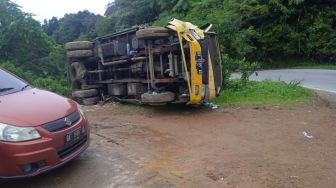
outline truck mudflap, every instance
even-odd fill
[[[188,22],[184,22],[176,19],[173,19],[166,27],[173,30],[177,32],[177,34],[182,54],[182,58],[185,70],[189,70],[190,70],[190,74],[186,71],[186,80],[188,85],[189,93],[190,98],[188,104],[198,104],[205,100],[210,100],[215,98],[219,93],[221,89],[222,75],[221,70],[221,63],[219,49],[215,36],[207,35],[206,36],[205,31],[192,24]],[[190,52],[190,69],[187,63],[186,54],[184,48],[183,39],[189,44]],[[214,54],[211,50],[215,50]],[[209,28],[205,29],[209,31]],[[218,75],[218,70],[220,72]]]

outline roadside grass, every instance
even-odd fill
[[[299,82],[292,83],[288,84],[284,82],[280,81],[273,81],[269,80],[259,81],[248,81],[245,85],[238,79],[233,79],[228,82],[227,89],[225,89],[219,97],[213,101],[218,104],[223,106],[232,105],[270,105],[285,104],[291,102],[303,101],[308,100],[313,96],[313,91],[304,88],[299,86]]]

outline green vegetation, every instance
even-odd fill
[[[313,96],[313,91],[303,88],[298,85],[300,83],[293,83],[287,84],[284,82],[276,82],[268,80],[263,81],[259,82],[255,81],[248,81],[248,83],[244,84],[239,80],[231,80],[228,82],[229,86],[222,93],[218,98],[214,100],[217,103],[223,105],[262,105],[283,104],[289,102],[306,100]]]
[[[78,40],[90,40],[98,36],[96,30],[96,25],[103,17],[99,15],[96,15],[86,10],[84,11],[80,11],[75,14],[67,14],[62,18],[58,20],[56,17],[54,17],[48,21],[44,20],[43,26],[44,31],[50,36],[59,44],[64,44],[71,41]]]
[[[226,80],[232,70],[238,70],[246,73],[241,83],[254,86],[253,82],[248,82],[247,77],[250,72],[259,67],[293,67],[294,63],[284,63],[284,59],[293,58],[300,62],[304,60],[316,62],[322,65],[317,67],[325,67],[334,69],[336,61],[336,5],[333,0],[290,0],[286,1],[278,0],[267,1],[259,0],[173,0],[169,1],[163,0],[115,0],[108,4],[104,16],[96,15],[88,11],[81,11],[75,14],[67,14],[61,19],[54,18],[44,21],[42,25],[29,14],[22,12],[19,6],[11,0],[0,0],[0,67],[5,67],[37,86],[52,90],[67,96],[71,90],[67,82],[67,60],[62,45],[67,42],[75,40],[90,40],[96,37],[137,25],[165,25],[170,19],[175,18],[192,22],[198,25],[212,22],[219,38],[224,61],[226,65]],[[228,82],[226,87],[232,87]]]
[[[251,62],[257,61],[268,63],[275,59],[291,57],[313,59],[317,61],[327,62],[335,64],[336,56],[336,34],[335,30],[336,26],[336,5],[333,0],[291,0],[287,1],[277,0],[268,1],[256,0],[174,0],[170,1],[158,0],[117,0],[109,4],[103,22],[107,23],[97,29],[101,33],[105,33],[102,31],[115,31],[138,24],[145,24],[164,25],[172,18],[176,18],[192,22],[198,25],[204,24],[208,22],[213,23],[221,41],[222,50],[229,58],[241,60],[245,58]]]
[[[39,22],[33,19],[31,15],[21,11],[18,5],[8,0],[0,0],[0,66],[9,70],[23,78],[35,86],[47,89],[66,95],[70,94],[70,89],[67,80],[67,62],[65,52],[61,45],[59,45],[50,37],[44,32]]]

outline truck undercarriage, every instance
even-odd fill
[[[198,104],[205,100],[209,100],[215,98],[220,92],[222,84],[222,79],[221,58],[218,44],[216,34],[208,31],[210,27],[204,29],[200,29],[192,24],[174,19],[165,28],[157,27],[149,27],[145,28],[137,27],[102,37],[100,37],[92,41],[79,41],[67,43],[65,46],[70,63],[71,61],[69,72],[70,80],[74,90],[73,96],[78,102],[86,104],[94,104],[100,100],[106,100],[112,98],[121,101],[156,105],[170,103],[175,103]]]

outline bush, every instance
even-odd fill
[[[44,89],[58,93],[62,95],[69,96],[70,96],[71,92],[71,88],[66,78],[56,79],[56,80],[52,78],[49,77],[45,78],[38,77],[30,71],[25,70],[22,68],[16,67],[10,62],[2,62],[4,63],[0,63],[0,67],[5,69],[25,80],[32,85],[36,87]]]

